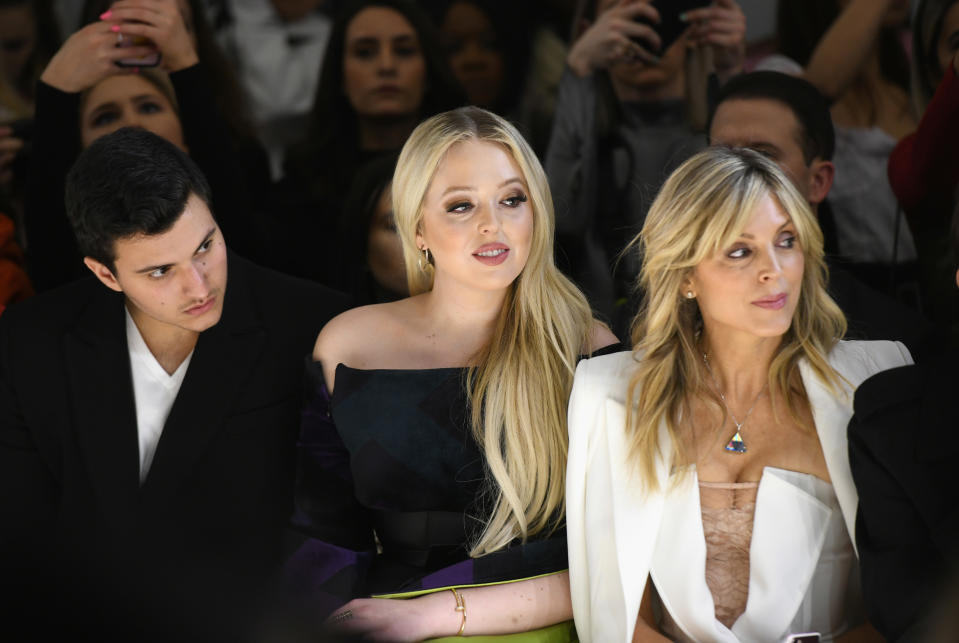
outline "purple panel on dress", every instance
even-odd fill
[[[422,589],[433,589],[438,587],[442,587],[472,584],[474,579],[473,560],[468,559],[439,570],[422,578]]]

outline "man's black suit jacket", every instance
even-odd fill
[[[861,563],[864,596],[870,621],[889,641],[932,641],[929,622],[950,584],[958,581],[956,564],[959,553],[959,478],[956,467],[959,460],[959,354],[954,353],[924,364],[893,369],[875,375],[860,386],[855,395],[855,414],[849,426],[849,450],[851,466],[859,497],[856,534]]]
[[[0,318],[0,552],[3,562],[24,572],[7,578],[32,579],[39,600],[89,603],[83,611],[104,606],[103,618],[118,638],[139,637],[115,621],[125,604],[131,625],[155,616],[157,622],[145,627],[167,627],[172,640],[184,640],[197,623],[176,623],[178,617],[201,622],[199,615],[221,608],[240,612],[239,605],[220,605],[249,596],[274,569],[281,552],[282,534],[292,508],[295,446],[301,400],[303,364],[323,324],[346,307],[344,296],[319,286],[271,272],[230,253],[223,312],[219,323],[200,334],[189,368],[167,420],[146,480],[140,485],[135,405],[125,328],[124,298],[90,277],[10,308]]]

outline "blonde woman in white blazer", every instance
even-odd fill
[[[664,185],[637,240],[644,260],[640,279],[645,301],[634,325],[632,351],[585,360],[578,368],[570,401],[567,512],[571,593],[577,631],[582,641],[782,641],[790,634],[815,631],[826,641],[881,640],[861,616],[854,536],[857,499],[848,464],[846,434],[855,388],[873,373],[912,362],[906,348],[894,342],[842,342],[846,321],[825,291],[821,233],[804,200],[775,164],[753,151],[709,148],[684,163]]]

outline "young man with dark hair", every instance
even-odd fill
[[[811,84],[800,78],[773,71],[758,71],[732,78],[720,91],[715,108],[709,120],[710,144],[752,148],[762,153],[778,164],[809,203],[814,212],[819,215],[833,183],[835,168],[831,160],[835,146],[835,137],[828,103]],[[829,268],[829,292],[846,315],[849,323],[848,338],[898,340],[906,344],[916,359],[935,341],[931,328],[919,314],[863,283],[841,268],[829,253],[830,221],[819,217],[824,230]]]
[[[193,162],[173,145],[143,130],[123,129],[98,140],[83,153],[67,179],[67,210],[86,264],[94,276],[9,308],[0,319],[0,544],[0,563],[16,563],[23,573],[11,578],[32,579],[37,597],[62,604],[83,603],[87,630],[133,640],[242,639],[250,606],[281,558],[281,541],[292,504],[295,448],[304,362],[323,323],[346,307],[342,296],[318,286],[262,269],[229,252],[209,207],[211,190]]]

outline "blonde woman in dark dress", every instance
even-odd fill
[[[553,265],[553,213],[546,177],[528,145],[506,120],[478,108],[463,108],[432,117],[416,128],[401,153],[392,187],[394,211],[403,244],[411,295],[408,299],[355,309],[331,321],[319,335],[313,356],[317,389],[305,419],[297,522],[311,537],[290,565],[303,585],[313,587],[316,604],[336,609],[329,620],[338,631],[382,640],[419,640],[441,636],[515,633],[546,628],[552,640],[568,640],[572,636],[564,530],[564,480],[567,438],[566,407],[577,357],[617,342],[607,328],[594,320],[584,296]],[[410,592],[420,597],[404,601],[363,597]],[[382,550],[376,553],[374,528]]]

